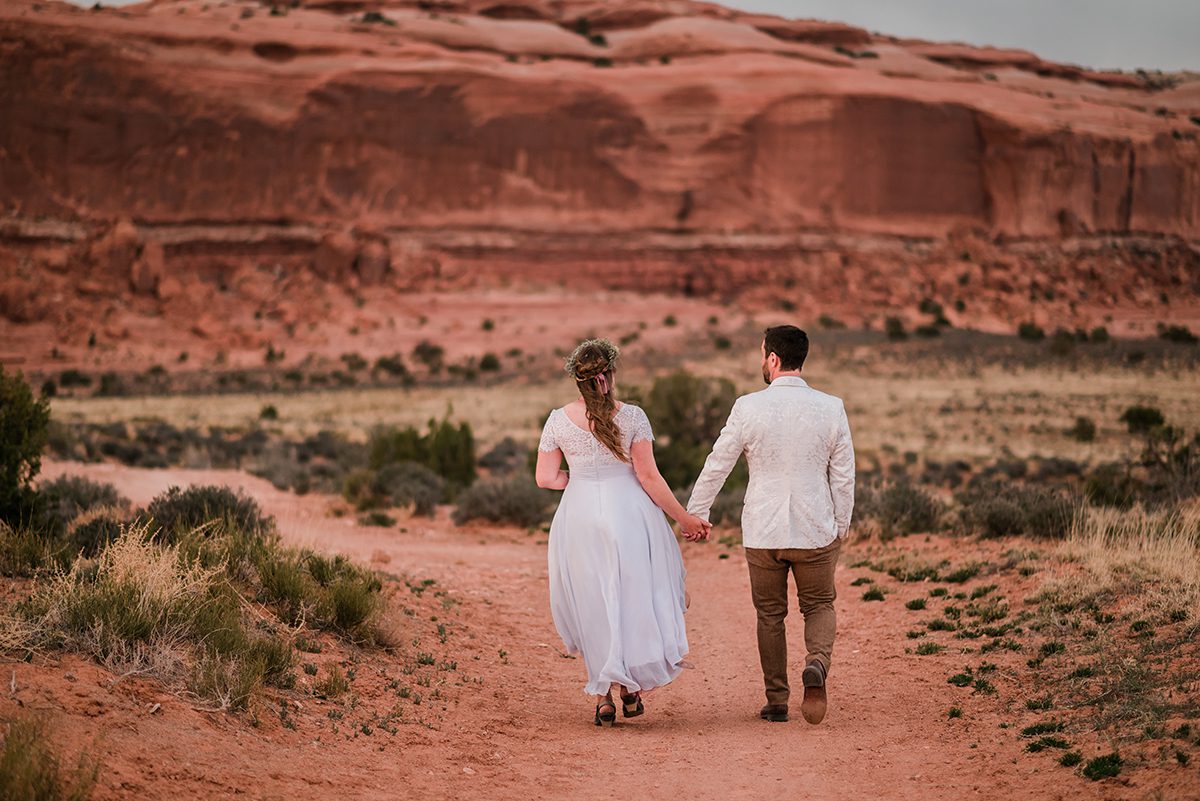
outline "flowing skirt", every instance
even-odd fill
[[[684,621],[685,601],[685,572],[678,544],[667,519],[642,488],[630,468],[625,467],[619,475],[596,479],[578,478],[573,475],[552,522],[548,550],[551,611],[557,629],[569,653],[583,656],[589,678],[584,692],[603,696],[614,682],[632,691],[653,689],[671,682],[679,673],[688,648]]]

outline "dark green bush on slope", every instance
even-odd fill
[[[42,452],[47,442],[50,412],[47,399],[37,399],[21,373],[7,374],[0,365],[0,520],[14,520],[21,515],[29,500],[30,484],[40,470]]]

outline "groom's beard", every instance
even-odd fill
[[[762,376],[765,383],[769,386],[771,382],[769,371],[765,363],[762,367]]]

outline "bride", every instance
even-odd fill
[[[535,478],[539,487],[565,491],[551,526],[548,551],[551,610],[555,625],[569,652],[582,653],[589,679],[584,691],[596,697],[595,726],[611,726],[617,715],[612,690],[620,692],[624,717],[636,717],[645,711],[641,693],[669,683],[680,673],[688,648],[683,617],[686,605],[681,551],[662,512],[677,521],[688,540],[707,532],[709,524],[685,510],[658,471],[652,448],[653,432],[643,409],[614,400],[614,373],[619,349],[606,339],[581,342],[565,364],[582,397],[549,413],[540,442]],[[570,472],[560,469],[564,455]]]

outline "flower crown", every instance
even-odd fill
[[[578,381],[590,380],[612,368],[619,356],[619,348],[607,339],[589,339],[580,343],[567,359],[565,363],[565,371]],[[579,359],[583,351],[592,347],[598,348],[604,354],[607,364],[599,370],[587,375],[579,373]]]

